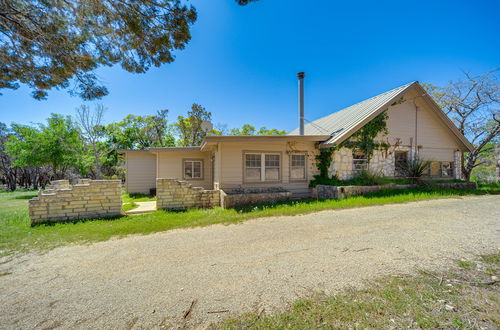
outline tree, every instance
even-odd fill
[[[179,136],[179,140],[178,144],[182,146],[196,146],[201,145],[203,140],[207,135],[209,131],[208,126],[204,128],[204,123],[211,123],[211,112],[207,111],[205,108],[200,105],[196,103],[192,105],[191,109],[188,113],[188,117],[179,116],[177,121],[174,125]]]
[[[13,166],[20,167],[50,165],[53,173],[53,178],[57,179],[64,178],[68,169],[74,168],[84,175],[87,165],[83,156],[83,142],[80,137],[80,132],[76,124],[70,118],[55,114],[52,114],[47,120],[47,125],[39,124],[35,126],[12,125],[13,133],[8,139],[6,143],[6,152],[13,160]]]
[[[498,78],[498,73],[500,69],[497,69],[478,76],[473,76],[464,72],[465,78],[451,83],[444,87],[433,86],[428,84],[424,86],[454,123],[455,123],[462,134],[467,137],[474,147],[474,149],[463,157],[462,171],[465,179],[469,180],[472,170],[476,167],[484,164],[484,159],[482,156],[490,152],[495,146],[489,142],[497,141],[500,133],[500,82]]]
[[[256,135],[256,131],[255,127],[249,124],[245,124],[240,128],[235,128],[231,129],[229,134],[231,135],[242,136],[249,136]]]
[[[8,128],[4,123],[0,123],[0,177],[4,182],[7,186],[8,189],[14,191],[17,185],[17,169],[12,166],[12,161],[10,156],[6,153],[5,148],[6,150],[5,144],[10,134],[10,130]]]
[[[268,129],[265,127],[261,127],[257,133],[256,135],[285,135],[287,134],[285,130],[273,129]]]
[[[158,111],[156,115],[140,116],[128,115],[120,122],[110,124],[105,127],[104,132],[107,136],[107,143],[111,149],[145,149],[151,147],[166,147],[175,145],[175,139],[170,130],[167,120],[168,109]]]
[[[123,174],[122,170],[119,166],[119,155],[116,149],[145,149],[151,147],[170,147],[175,145],[175,139],[168,124],[167,119],[168,109],[158,111],[156,115],[140,116],[129,115],[119,122],[109,124],[102,128],[104,137],[99,143],[99,149],[102,155],[100,160],[104,174],[107,176],[119,177]]]
[[[173,50],[184,49],[191,38],[190,27],[197,19],[197,13],[194,7],[183,4],[181,0],[147,0],[143,1],[127,0],[76,0],[72,1],[52,0],[0,0],[0,88],[17,89],[21,82],[33,89],[33,97],[37,99],[45,99],[52,88],[69,88],[72,82],[71,93],[78,95],[87,100],[100,98],[108,94],[107,87],[100,85],[94,70],[99,67],[120,64],[124,70],[135,73],[144,73],[152,66],[174,62]],[[245,5],[251,0],[236,0],[241,5]]]
[[[92,155],[94,159],[94,166],[93,170],[95,178],[102,178],[100,159],[103,155],[102,151],[99,147],[99,143],[104,135],[104,130],[102,129],[103,123],[103,117],[105,110],[104,106],[101,104],[97,104],[92,111],[89,106],[83,105],[76,109],[76,117],[84,141],[91,150]]]
[[[253,126],[249,124],[245,124],[240,128],[235,128],[231,129],[230,134],[231,135],[247,136],[258,135],[285,135],[287,131],[275,129],[267,129],[266,127],[262,127],[257,131],[254,126]]]

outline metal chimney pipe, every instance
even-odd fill
[[[298,97],[299,123],[299,133],[300,135],[304,135],[304,83],[305,73],[300,71],[297,75],[298,79],[298,86],[299,90],[298,93]]]

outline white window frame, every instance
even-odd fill
[[[265,151],[267,152],[248,151],[243,152],[243,181],[247,183],[272,183],[281,182],[282,174],[282,156],[281,152]],[[261,159],[260,158],[261,163],[260,170],[260,180],[252,180],[247,179],[246,172],[247,168],[246,163],[246,155],[260,155]],[[279,158],[279,166],[277,167],[279,172],[279,176],[277,180],[266,180],[266,164],[265,160],[267,155],[277,155]]]
[[[352,169],[353,173],[359,174],[360,173],[364,170],[368,170],[369,166],[369,162],[367,158],[365,153],[359,152],[353,152],[352,156],[353,158]],[[363,158],[355,158],[355,155],[362,155],[365,157]],[[358,165],[362,165],[363,169],[362,167]]]
[[[448,162],[441,162],[440,165],[440,176],[444,178],[454,178],[454,166],[453,162],[449,161],[451,162],[446,161]],[[450,167],[446,169],[445,167],[449,166]]]
[[[183,159],[183,179],[188,180],[203,180],[204,178],[204,167],[203,160],[201,159]],[[200,163],[200,177],[187,177],[186,174],[187,163],[191,163],[191,172],[193,176],[194,174],[194,163]]]
[[[290,181],[307,181],[308,176],[307,169],[307,154],[305,153],[291,153],[289,159],[289,177]],[[302,178],[292,178],[292,170],[294,167],[292,163],[292,160],[293,156],[303,156],[304,158],[304,177]]]

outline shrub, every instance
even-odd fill
[[[423,160],[419,158],[415,158],[408,161],[405,166],[400,167],[406,177],[413,183],[422,183],[422,176],[429,170],[431,163],[430,161]]]
[[[313,188],[314,187],[318,185],[330,185],[335,186],[342,185],[342,181],[340,181],[336,175],[332,175],[331,177],[319,175],[314,175],[314,179],[309,183],[309,187]]]
[[[363,170],[356,176],[349,180],[346,180],[345,183],[351,185],[368,186],[375,185],[379,185],[387,183],[386,177],[379,173],[374,173],[367,170]]]

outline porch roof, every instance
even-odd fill
[[[200,146],[190,146],[186,147],[156,147],[137,150],[139,149],[117,149],[118,154],[119,153],[143,153],[164,152],[169,152],[196,151],[200,151]]]
[[[329,139],[331,137],[328,135],[298,135],[294,136],[290,135],[273,135],[269,136],[206,136],[199,149],[204,152],[208,147],[213,146],[220,142],[253,142],[260,143],[265,142],[288,141],[307,142],[305,141],[314,142],[323,142]]]

